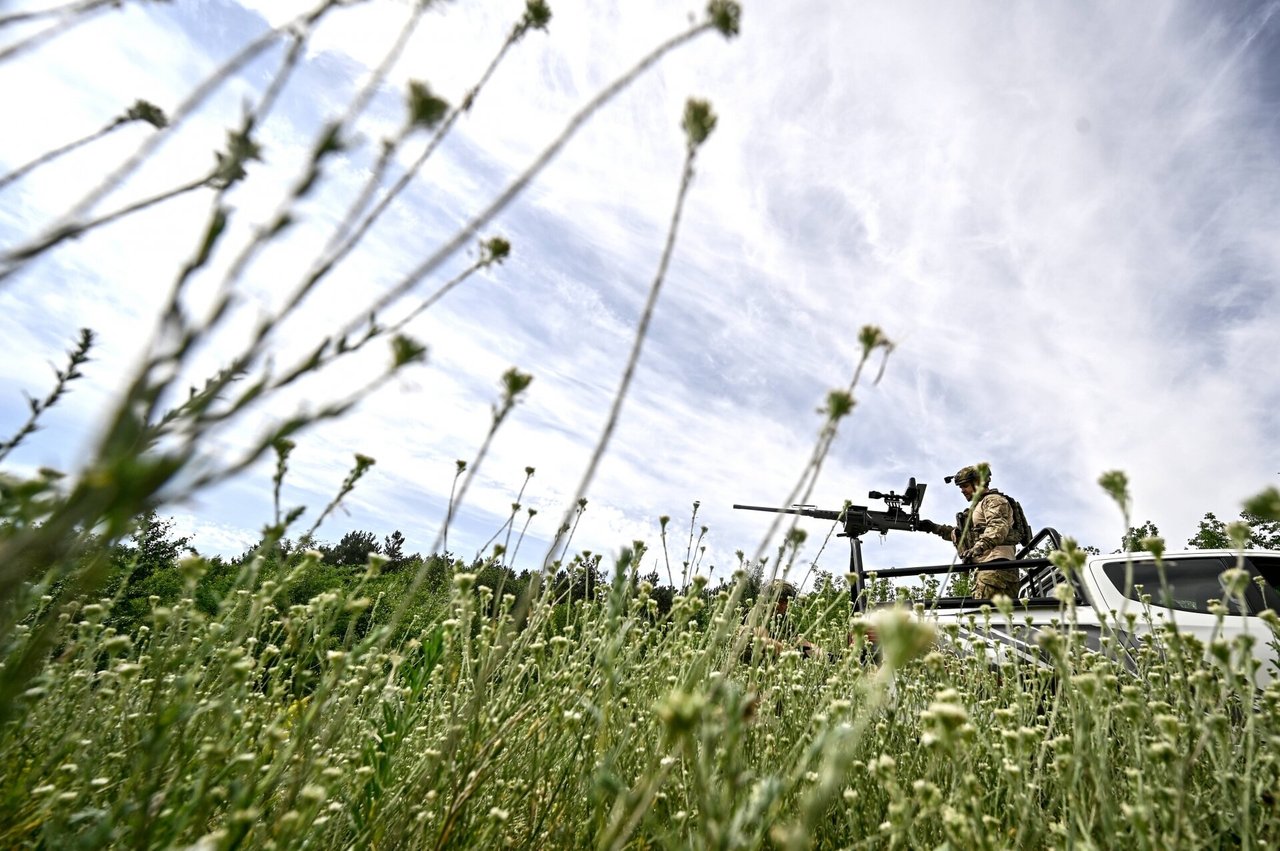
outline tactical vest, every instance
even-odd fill
[[[1006,500],[1011,509],[1012,521],[1009,532],[1005,540],[1000,542],[1000,545],[1020,545],[1025,546],[1031,542],[1033,534],[1030,525],[1020,504],[1012,497],[993,489],[987,489],[982,498],[992,495],[998,496]],[[985,527],[973,524],[967,526],[971,509],[965,509],[957,513],[956,528],[960,534],[962,548],[966,548],[981,537]]]

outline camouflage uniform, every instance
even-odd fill
[[[989,562],[1014,559],[1016,552],[1013,511],[1007,498],[992,488],[987,487],[975,505],[957,513],[955,525],[937,524],[934,533],[953,543],[966,564],[980,565]],[[973,597],[990,600],[997,594],[1004,594],[1016,599],[1019,585],[1019,574],[1017,569],[984,570],[979,568],[976,574],[976,586]],[[964,467],[953,477],[958,483],[977,479],[978,471],[973,467]]]
[[[798,591],[792,583],[781,580],[775,580],[761,591],[761,595],[767,599],[772,598],[775,602],[775,611],[750,633],[743,632],[745,644],[741,659],[746,664],[755,660],[757,652],[762,651],[765,658],[771,658],[790,649],[798,649],[806,659],[815,653],[813,645],[798,634],[794,624],[787,615],[790,601],[798,595]]]

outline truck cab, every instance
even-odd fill
[[[1280,661],[1276,636],[1262,617],[1267,611],[1280,616],[1280,551],[1191,550],[1165,553],[1159,560],[1152,553],[1121,553],[1090,556],[1078,573],[1068,578],[1047,559],[1024,557],[1001,563],[984,563],[983,568],[1016,567],[1021,571],[1020,589],[1012,620],[996,615],[984,617],[992,611],[991,601],[965,597],[940,597],[924,605],[924,615],[941,623],[954,622],[960,627],[958,644],[964,652],[983,652],[994,661],[1012,656],[1043,664],[1035,645],[1035,632],[1061,622],[1064,602],[1074,603],[1074,624],[1092,649],[1101,649],[1103,635],[1115,634],[1123,647],[1135,648],[1142,635],[1173,625],[1181,632],[1193,635],[1207,648],[1216,640],[1247,634],[1253,638],[1251,650],[1259,665],[1253,681],[1260,688],[1280,677]],[[877,574],[892,576],[951,573],[969,569],[968,565],[942,565],[923,568],[899,568]],[[1235,568],[1243,569],[1248,580],[1238,594],[1229,593],[1223,584],[1223,573]],[[1048,536],[1056,547],[1057,535]]]
[[[1139,616],[1133,631],[1140,633],[1151,629],[1145,614],[1157,628],[1166,622],[1197,637],[1206,647],[1215,639],[1247,634],[1254,638],[1252,650],[1260,665],[1256,681],[1262,687],[1280,675],[1274,634],[1260,616],[1267,611],[1280,615],[1280,552],[1264,551],[1195,550],[1165,554],[1159,561],[1149,553],[1090,557],[1079,579],[1086,598],[1095,611],[1109,614],[1113,623],[1121,612],[1138,610]],[[1245,571],[1249,580],[1238,597],[1226,591],[1221,578],[1226,571],[1239,567]]]

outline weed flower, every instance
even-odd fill
[[[1244,596],[1248,589],[1250,581],[1248,572],[1235,566],[1223,572],[1219,578],[1223,588],[1230,597],[1239,598]]]
[[[302,788],[299,794],[301,798],[312,801],[318,804],[324,802],[328,795],[326,788],[316,784],[308,784]]]
[[[935,632],[933,626],[914,617],[906,610],[896,608],[878,611],[872,616],[870,625],[880,645],[886,665],[890,670],[898,670],[929,648],[935,639]]]

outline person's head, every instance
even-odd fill
[[[982,463],[963,467],[952,476],[947,477],[946,481],[954,483],[960,490],[966,500],[971,500],[979,486],[989,486],[991,475],[989,464]]]
[[[790,600],[796,597],[798,593],[797,589],[792,583],[782,580],[774,580],[770,587],[769,592],[771,596],[776,596],[775,609],[775,614],[780,615],[785,615],[789,606]]]

